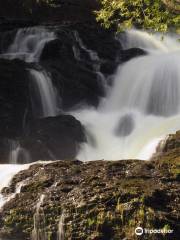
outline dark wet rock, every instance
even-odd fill
[[[63,52],[61,52],[61,50],[63,47],[63,40],[59,39],[56,39],[51,41],[46,44],[41,55],[41,61],[45,60],[49,60],[49,59],[51,60],[59,58],[62,56],[63,58]],[[72,54],[71,52],[71,56],[72,58]]]
[[[50,72],[53,79],[54,84],[62,100],[62,106],[65,110],[74,108],[77,105],[90,105],[97,106],[101,97],[104,96],[104,91],[103,86],[101,80],[100,82],[96,73],[79,64],[74,64],[70,59],[65,61],[64,62],[62,58],[61,61],[54,61],[50,60],[42,65]]]
[[[138,57],[142,56],[147,55],[147,52],[145,50],[138,48],[129,48],[131,49],[123,50],[121,52],[120,59],[122,62],[126,62],[136,57]]]
[[[108,31],[104,29],[97,24],[65,24],[67,25],[62,25],[55,28],[57,39],[54,40],[46,44],[41,55],[41,63],[52,75],[53,81],[60,95],[61,95],[63,108],[67,109],[75,107],[76,105],[83,104],[97,106],[100,98],[104,96],[104,82],[107,76],[113,74],[113,73],[118,65],[117,57],[121,48],[120,43],[116,40],[112,31]],[[101,70],[101,76],[99,73]],[[102,50],[106,49],[106,51]]]
[[[179,147],[176,147],[161,155],[149,161],[128,160],[116,161],[96,161],[84,163],[77,161],[58,161],[51,163],[36,164],[14,176],[10,186],[2,191],[7,195],[14,192],[18,183],[24,181],[24,184],[19,194],[5,204],[3,210],[0,214],[0,237],[9,237],[13,236],[21,240],[29,240],[33,226],[33,215],[41,194],[45,194],[44,202],[42,206],[45,216],[45,231],[48,232],[49,239],[56,240],[56,234],[59,220],[63,211],[65,219],[64,225],[65,235],[65,239],[79,239],[84,240],[89,239],[128,239],[126,240],[138,239],[134,232],[135,228],[138,226],[149,229],[172,229],[174,233],[168,234],[145,234],[140,238],[144,240],[165,240],[178,239],[180,232],[179,228],[180,216],[180,200],[179,191],[180,183],[177,174],[179,170],[180,162]]]
[[[22,61],[16,60],[11,61],[7,60],[0,59],[0,137],[16,137],[21,135],[23,131],[24,122],[26,121],[26,116],[30,110],[29,82],[28,75],[26,69],[26,65]]]
[[[29,118],[31,114],[31,109],[29,89],[29,83],[28,74],[26,70],[26,65],[24,62],[17,60],[10,61],[8,60],[0,59],[0,162],[7,162],[9,155],[10,148],[8,139],[15,139],[23,135],[25,125]]]
[[[27,142],[27,129],[31,120],[38,117],[32,113],[33,104],[32,101],[32,82],[29,76],[28,68],[39,70],[46,69],[51,75],[53,83],[57,90],[59,96],[62,100],[62,109],[73,109],[78,106],[85,105],[98,106],[100,98],[104,96],[104,82],[107,76],[111,75],[117,66],[116,56],[121,48],[120,44],[115,40],[113,31],[106,31],[97,24],[85,24],[87,23],[75,24],[70,23],[53,26],[46,26],[56,32],[58,38],[46,44],[41,56],[40,64],[27,64],[18,60],[11,60],[0,59],[0,73],[1,81],[0,99],[1,105],[0,116],[1,150],[2,161],[6,163],[9,155],[10,148],[7,143],[7,139],[16,140],[23,142],[25,137]],[[27,144],[33,146],[33,152],[38,153],[38,145],[42,150],[39,152],[46,152],[36,156],[33,153],[33,159],[52,159],[54,155],[59,158],[72,158],[75,147],[69,151],[69,155],[57,154],[58,150],[53,149],[54,154],[47,154],[47,150],[45,150],[41,143],[37,144],[31,138],[31,143]],[[3,33],[0,38],[0,43],[1,53],[7,50],[7,49],[12,42],[16,34],[16,30]],[[103,53],[103,48],[108,50]],[[102,71],[101,75],[98,71]]]
[[[20,139],[20,143],[22,147],[28,151],[33,161],[42,160],[53,159],[74,159],[79,149],[79,144],[85,141],[84,129],[79,121],[72,116],[68,115],[60,115],[62,116],[44,118],[35,120],[31,122],[28,130],[25,136]]]
[[[37,22],[33,20],[27,19],[28,18],[21,19],[17,17],[17,18],[0,17],[0,32],[3,32],[12,30],[16,30],[18,28],[24,28],[33,26],[37,25]],[[2,6],[1,7],[2,9]]]
[[[131,134],[134,128],[134,122],[133,117],[129,114],[126,115],[122,117],[121,118],[118,124],[118,125],[115,130],[115,134],[118,136],[125,137]]]

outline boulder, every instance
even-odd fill
[[[146,55],[148,53],[144,50],[139,48],[129,48],[131,49],[123,50],[121,52],[120,57],[120,61],[122,62],[126,62],[136,57],[138,57]]]
[[[116,135],[121,137],[125,137],[129,135],[133,132],[135,122],[134,124],[134,120],[132,115],[131,117],[131,114],[127,114],[123,116],[122,116],[119,122],[117,128],[116,126],[115,133]]]
[[[29,125],[29,129],[27,131],[25,136],[20,139],[20,144],[22,148],[26,149],[29,153],[31,157],[32,161],[43,160],[74,159],[79,149],[80,143],[84,142],[85,140],[84,130],[80,122],[72,116],[68,115],[61,115],[56,117],[51,117],[33,120]]]
[[[113,30],[106,30],[94,22],[89,24],[83,23],[79,24],[69,24],[57,26],[55,29],[57,39],[51,41],[46,44],[41,55],[41,63],[45,69],[52,74],[52,78],[62,100],[63,108],[66,109],[70,109],[76,107],[76,105],[84,104],[97,106],[100,98],[104,96],[104,82],[109,75],[113,74],[119,63],[117,59],[121,49],[120,43],[115,38]]]

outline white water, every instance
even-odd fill
[[[31,239],[34,240],[47,240],[48,238],[47,234],[45,230],[45,216],[42,205],[43,205],[44,200],[45,196],[43,193],[40,197],[39,201],[37,203],[36,207],[36,211],[33,218],[34,220],[34,227],[32,232],[32,236]]]
[[[53,85],[50,77],[46,71],[38,71],[33,69],[29,71],[32,79],[36,94],[36,97],[38,100],[37,104],[41,106],[37,107],[37,106],[33,107],[36,109],[41,109],[42,112],[37,114],[39,117],[39,115],[43,117],[54,116],[58,115],[60,111],[59,106],[58,98],[56,92],[56,90]]]
[[[166,52],[179,50],[179,41],[178,43],[179,36],[174,34],[166,34],[162,35],[162,33],[159,33],[153,34],[141,31],[138,31],[134,29],[127,31],[123,38],[121,37],[117,39],[121,42],[122,47],[125,49],[137,47],[139,47],[146,50],[156,52],[154,51],[158,51],[161,52],[161,51]]]
[[[9,161],[7,161],[11,164],[27,163],[31,162],[31,157],[28,151],[22,147],[21,147],[19,142],[15,140],[11,140],[7,141],[9,142],[9,148],[10,146],[9,153]]]
[[[16,164],[0,164],[0,209],[2,208],[5,203],[6,202],[15,196],[16,193],[18,193],[20,188],[21,188],[21,185],[18,186],[17,185],[15,194],[10,194],[12,195],[7,196],[3,196],[1,193],[1,192],[3,188],[8,186],[12,179],[14,175],[21,171],[29,168],[29,164],[18,165]]]
[[[1,58],[12,59],[20,59],[26,62],[39,62],[41,54],[43,50],[46,43],[57,38],[54,32],[47,29],[43,27],[32,27],[30,28],[23,28],[18,30],[16,34],[15,38],[13,42],[9,47],[6,52],[0,55]],[[39,100],[33,105],[33,109],[36,113],[38,117],[44,117],[55,116],[59,114],[59,100],[57,97],[56,90],[52,83],[51,77],[49,75],[45,70],[40,70],[30,69],[29,72],[32,79],[35,91],[35,96],[32,95],[32,100],[34,97]]]
[[[176,38],[172,38],[168,36],[163,41],[159,40],[159,36],[154,36],[138,31],[133,30],[126,33],[126,36],[124,48],[135,47],[143,48],[150,53],[146,56],[142,56],[131,60],[118,68],[117,73],[115,74],[113,86],[107,94],[106,100],[101,102],[98,109],[84,109],[71,113],[83,123],[86,129],[88,142],[82,145],[77,157],[79,160],[89,160],[106,159],[113,160],[134,158],[149,159],[153,153],[159,141],[168,134],[174,132],[180,128],[180,46]]]
[[[54,32],[48,30],[42,27],[33,28],[19,29],[16,34],[15,39],[6,52],[0,55],[1,58],[12,59],[19,59],[23,60],[27,62],[38,62],[43,49],[46,43],[56,38]],[[14,194],[7,196],[2,196],[1,192],[3,188],[8,186],[12,178],[16,174],[20,171],[28,168],[30,164],[17,165],[21,160],[25,163],[31,162],[29,154],[24,148],[22,148],[18,142],[14,140],[9,140],[9,165],[0,165],[0,209],[4,204],[4,203],[14,197],[18,193],[21,186],[17,186],[16,191]],[[34,87],[39,90],[38,98],[39,96],[40,108],[41,116],[45,117],[50,116],[54,116],[59,113],[57,96],[50,77],[44,70],[36,71],[38,70],[30,70],[31,77],[34,82]]]
[[[106,104],[105,108],[109,111],[116,111],[120,109],[136,109],[143,113],[167,116],[178,113],[180,110],[180,67],[179,69],[180,61],[180,50],[179,53],[175,52],[151,54],[149,56],[145,56],[133,59],[128,62],[119,68],[116,75],[114,82],[114,86],[110,93],[108,98]]]
[[[48,30],[43,27],[33,27],[29,28],[23,28],[18,30],[16,34],[15,38],[13,42],[5,53],[1,55],[1,58],[12,59],[20,59],[25,61],[26,62],[38,62],[42,51],[46,43],[56,38],[54,32]]]
[[[65,239],[64,234],[65,236],[64,227],[64,223],[65,219],[64,212],[63,210],[58,224],[58,225],[57,240],[64,240]]]
[[[13,178],[13,177],[21,171],[28,169],[31,165],[36,164],[41,164],[45,165],[53,162],[51,161],[38,161],[33,163],[27,164],[0,164],[0,210],[1,210],[5,203],[9,201],[10,199],[14,198],[16,194],[20,193],[21,189],[22,186],[28,182],[28,178],[24,181],[20,182],[17,184],[15,192],[6,196],[3,193],[2,195],[2,191],[4,187],[8,187],[10,185]]]

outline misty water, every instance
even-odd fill
[[[133,30],[127,32],[122,42],[124,49],[138,47],[144,49],[147,53],[146,55],[137,57],[123,64],[121,64],[114,75],[114,79],[113,86],[108,89],[106,98],[101,101],[97,109],[93,108],[89,109],[83,108],[78,111],[72,113],[75,117],[81,121],[86,128],[88,142],[83,144],[77,158],[83,161],[101,159],[111,160],[139,158],[140,159],[149,159],[152,155],[159,141],[164,138],[167,134],[172,133],[179,129],[180,109],[180,71],[179,67],[180,61],[180,45],[176,36],[166,36],[162,39],[159,35],[154,35],[139,31]]]

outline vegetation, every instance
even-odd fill
[[[180,13],[180,4],[179,0],[120,0],[100,0],[101,4],[101,8],[98,12],[97,10],[96,13],[97,20],[101,22],[104,27],[108,28],[114,26],[119,30],[130,28],[134,26],[138,28],[148,29],[156,31],[166,32],[170,28],[174,28],[178,33],[180,30]]]

